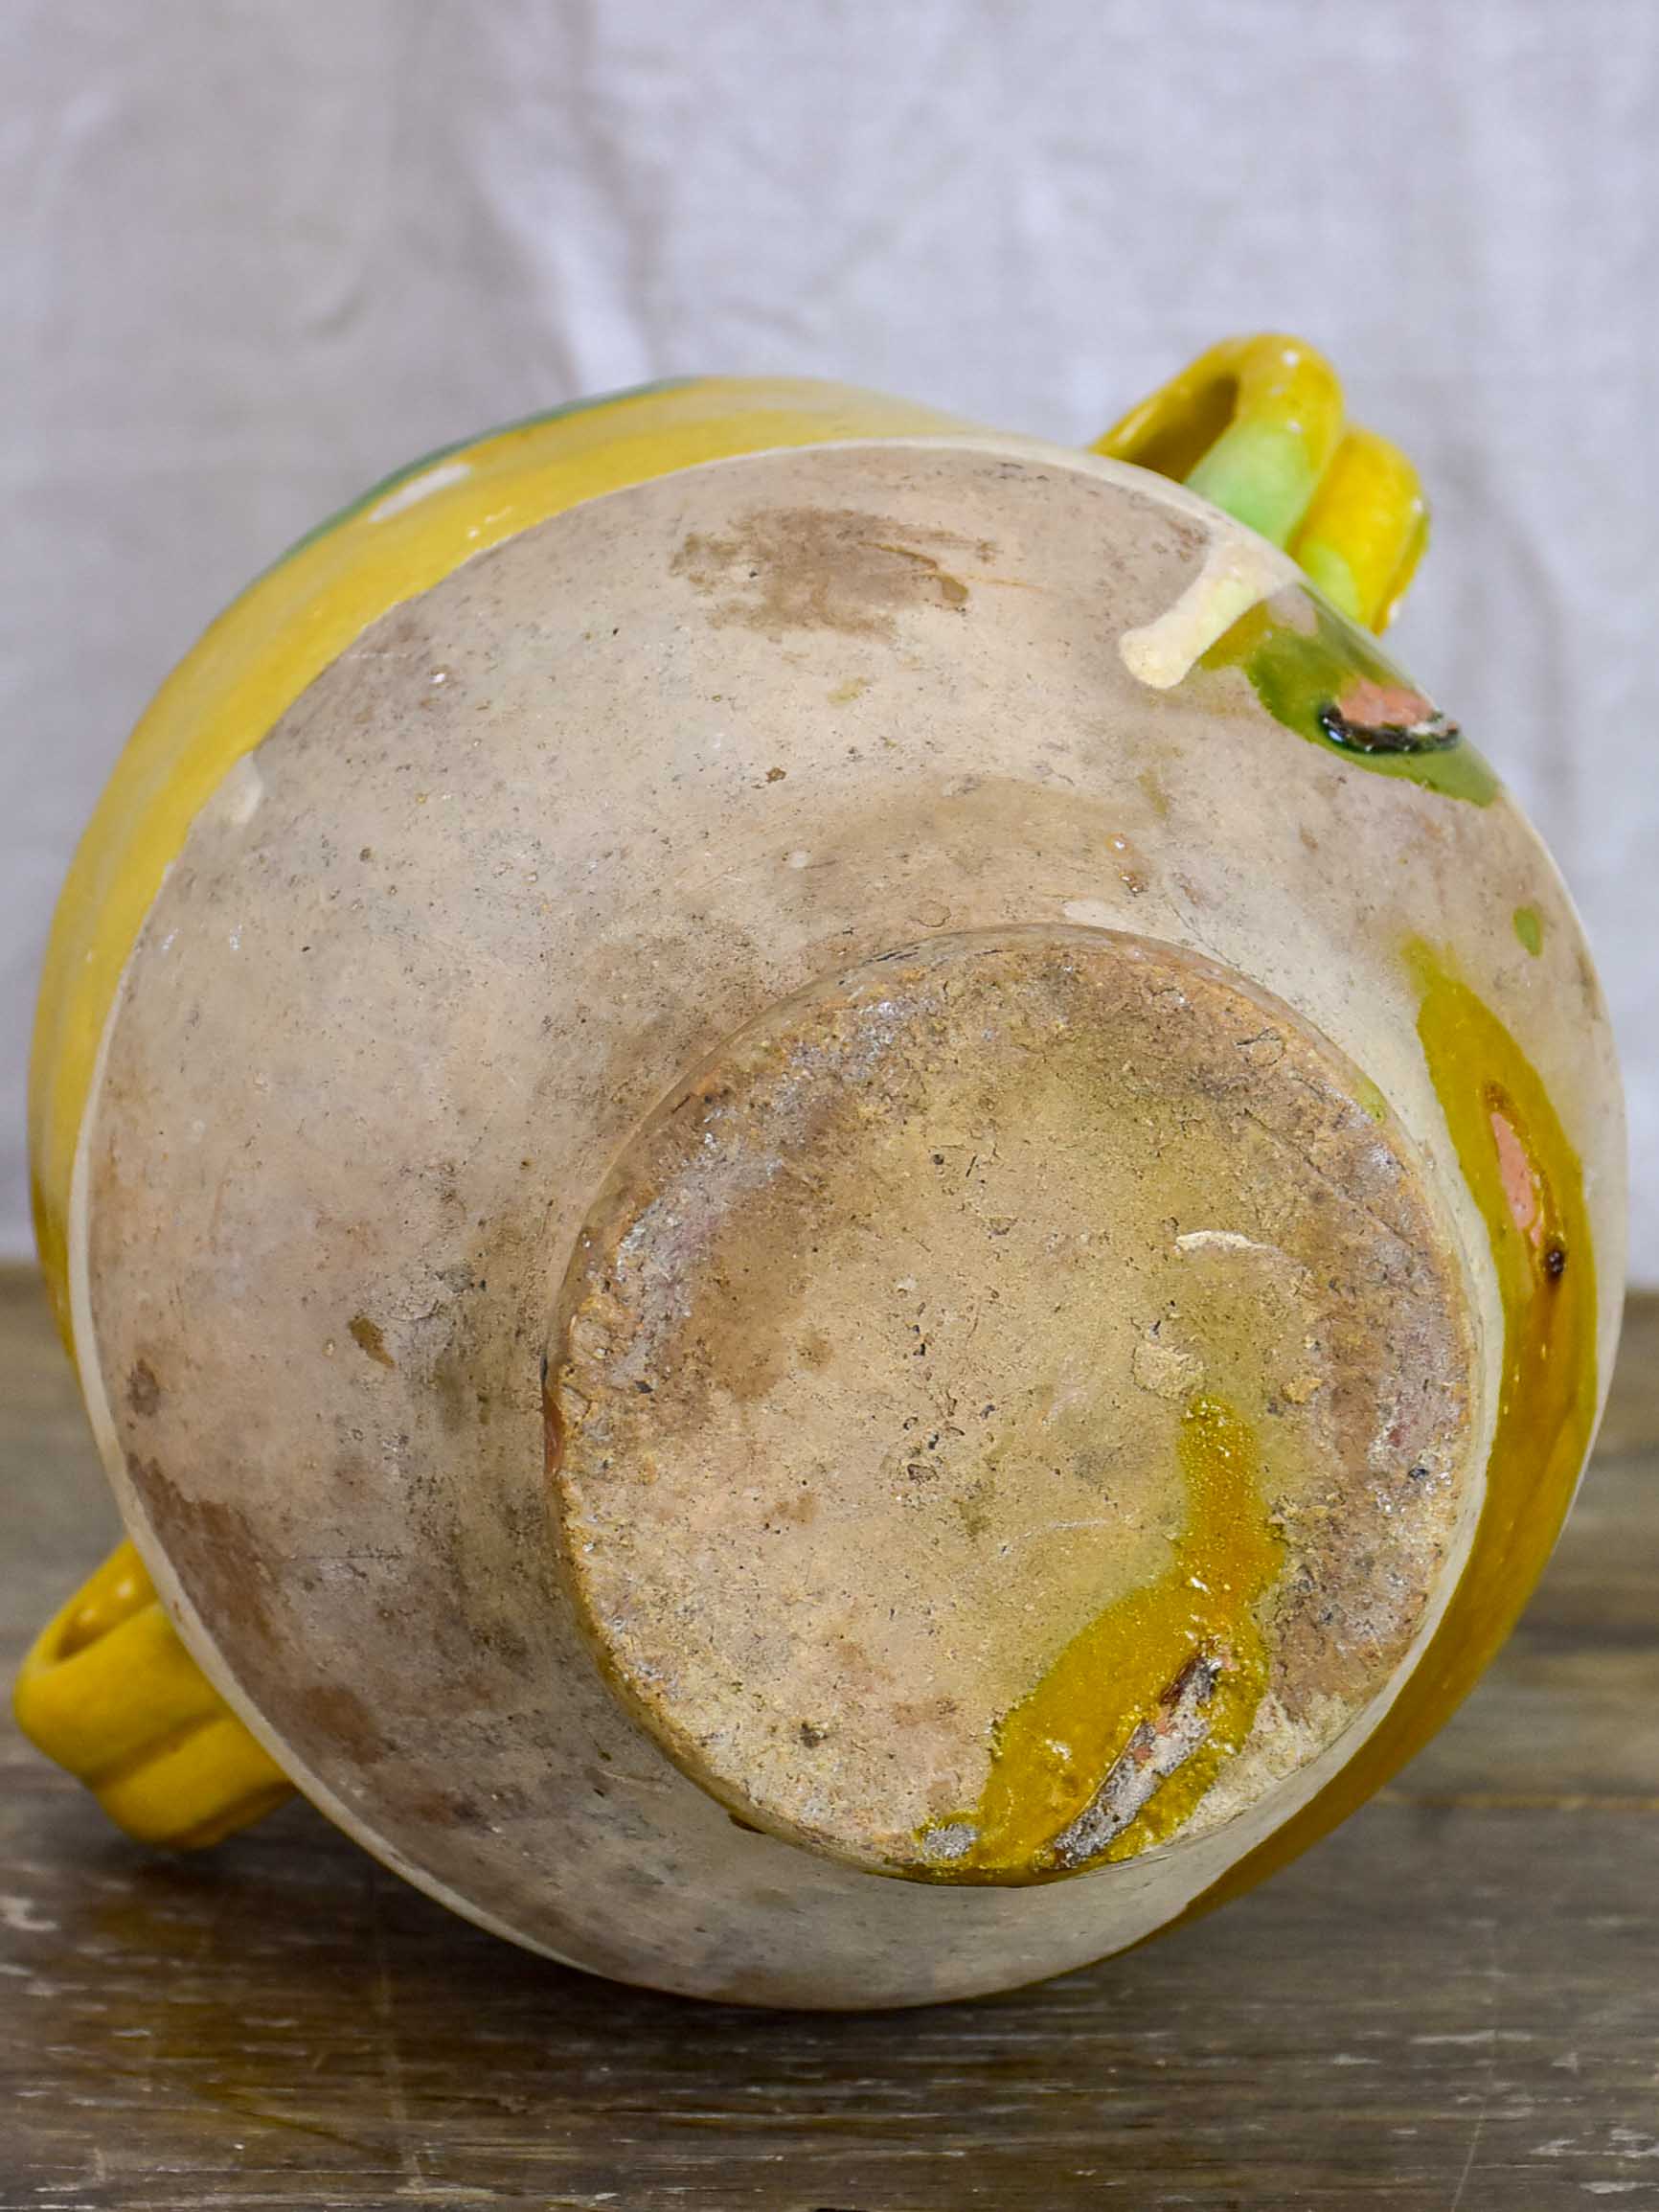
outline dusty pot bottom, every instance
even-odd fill
[[[201,806],[137,936],[90,1082],[65,1224],[76,1348],[110,1478],[171,1616],[285,1772],[396,1869],[515,1941],[623,1979],[773,2004],[898,2005],[1011,1986],[1125,1948],[1294,1851],[1409,1755],[1479,1671],[1535,1573],[1579,1466],[1610,1353],[1619,1268],[1620,1134],[1611,1045],[1573,915],[1503,795],[1425,779],[1462,758],[1361,755],[1274,687],[1326,634],[1291,583],[1246,635],[1268,647],[1155,692],[1123,656],[1208,573],[1215,516],[1155,477],[996,440],[777,450],[634,486],[522,531],[370,624]]]
[[[1472,1353],[1462,1277],[1418,1166],[1376,1087],[1288,1008],[1192,952],[1102,929],[1031,928],[944,937],[862,964],[771,1008],[666,1101],[628,1145],[579,1239],[548,1350],[546,1406],[557,1516],[579,1610],[612,1685],[678,1763],[744,1822],[860,1866],[937,1883],[1040,1881],[1217,1826],[1327,1747],[1399,1665],[1467,1525]]]

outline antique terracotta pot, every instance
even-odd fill
[[[214,625],[134,734],[74,866],[52,941],[33,1072],[40,1248],[131,1540],[35,1645],[17,1693],[22,1723],[141,1838],[211,1842],[297,1787],[390,1866],[488,1928],[582,1968],[675,1990],[778,2004],[898,2005],[1011,1986],[1125,1947],[1260,1878],[1353,1808],[1435,1729],[1491,1656],[1542,1567],[1587,1452],[1613,1354],[1622,1279],[1622,1105],[1608,1024],[1579,924],[1549,857],[1473,748],[1375,647],[1425,533],[1414,475],[1391,446],[1352,425],[1319,356],[1279,336],[1218,348],[1082,454],[811,382],[686,381],[544,417],[420,464],[307,538]]]

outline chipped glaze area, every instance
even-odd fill
[[[1457,1673],[1461,1696],[1496,1650],[1549,1555],[1588,1451],[1597,1412],[1598,1334],[1597,1265],[1579,1161],[1534,1065],[1445,954],[1418,940],[1409,954],[1422,992],[1418,1029],[1465,1173],[1488,1227],[1505,1316],[1503,1380],[1473,1571],[1458,1597],[1459,1626],[1466,1638]]]
[[[1488,807],[1499,791],[1498,780],[1483,759],[1359,628],[1311,592],[1294,586],[1264,604],[1252,607],[1202,657],[1203,670],[1241,670],[1261,703],[1278,722],[1311,742],[1377,774],[1404,778],[1454,798]]]

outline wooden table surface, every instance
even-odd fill
[[[1452,1724],[1386,1794],[1263,1890],[1178,1936],[1028,1993],[924,2013],[821,2018],[707,2007],[602,1983],[514,1951],[410,1891],[300,1803],[204,1858],[147,1857],[7,1726],[0,1751],[0,2212],[452,2205],[865,2212],[1091,2206],[1492,2212],[1659,2206],[1659,1298],[1635,1306],[1598,1457],[1550,1575],[1500,1664]],[[113,1540],[117,1524],[33,1275],[0,1272],[0,1633],[8,1673],[40,1621]]]

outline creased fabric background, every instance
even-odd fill
[[[34,980],[57,885],[96,791],[146,697],[216,610],[292,538],[382,473],[434,445],[584,392],[693,371],[801,371],[889,387],[999,424],[1079,443],[1217,334],[1275,325],[1306,334],[1336,357],[1358,412],[1413,452],[1435,498],[1438,538],[1396,640],[1406,662],[1498,764],[1551,842],[1589,924],[1621,1032],[1631,1093],[1637,1279],[1659,1283],[1659,782],[1653,671],[1659,488],[1659,9],[1649,0],[0,0],[0,1252],[26,1250],[23,1074]]]

